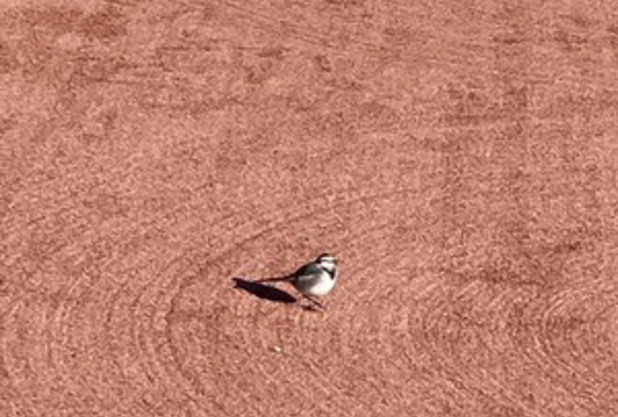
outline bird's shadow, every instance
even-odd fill
[[[271,286],[239,277],[232,278],[235,283],[235,288],[245,291],[259,298],[275,302],[288,304],[297,302],[297,299],[287,292]]]

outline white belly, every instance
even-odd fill
[[[336,279],[331,279],[330,276],[325,275],[315,284],[308,288],[304,288],[303,292],[309,295],[317,296],[321,296],[329,293],[333,288],[335,284]]]

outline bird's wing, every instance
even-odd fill
[[[303,281],[307,280],[314,279],[316,275],[319,275],[323,273],[323,270],[319,266],[314,263],[310,263],[303,266],[296,271],[293,275],[293,280],[297,281]]]

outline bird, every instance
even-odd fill
[[[324,305],[314,298],[328,294],[334,288],[337,277],[337,261],[335,257],[327,253],[322,253],[313,261],[305,264],[292,273],[282,277],[269,278],[256,281],[259,282],[289,282],[302,296],[321,308],[325,309]]]

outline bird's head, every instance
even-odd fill
[[[324,269],[334,274],[336,267],[337,261],[335,257],[327,253],[324,253],[317,257],[316,262]]]

